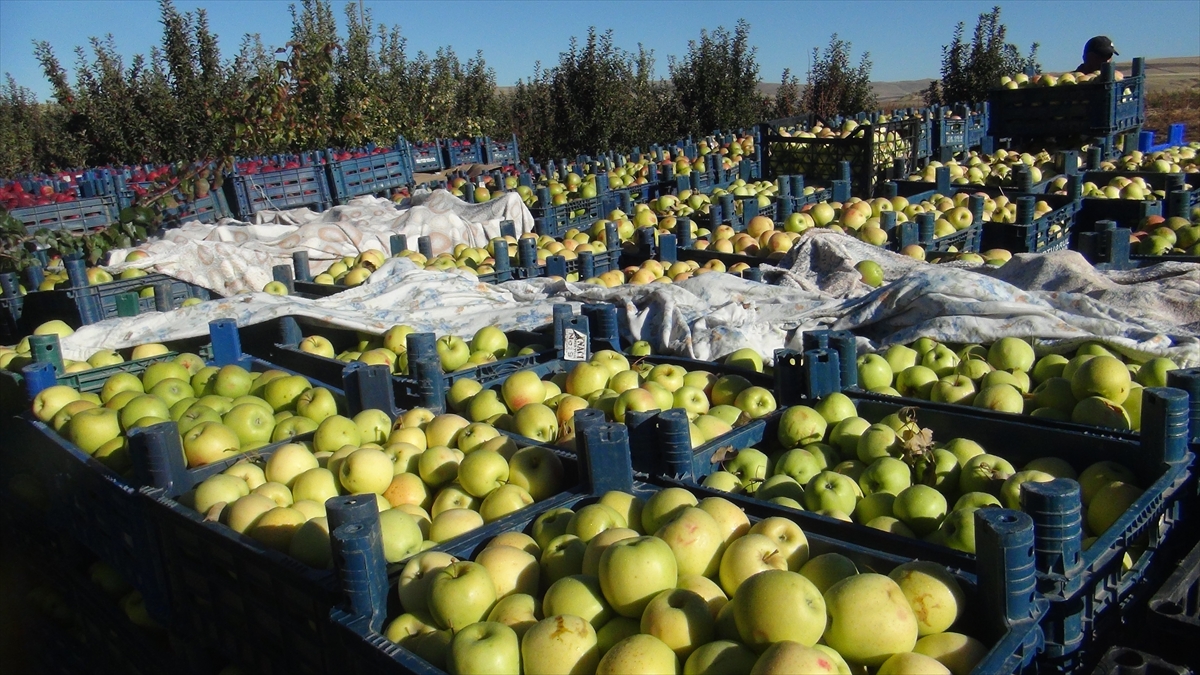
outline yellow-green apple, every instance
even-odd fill
[[[526,632],[521,642],[522,665],[526,675],[550,675],[554,673],[594,673],[600,660],[596,632],[590,623],[581,618],[569,615],[555,615],[538,622]]]
[[[992,367],[998,370],[1018,370],[1027,372],[1034,367],[1035,355],[1032,346],[1023,339],[1012,337],[1005,337],[995,342],[989,347],[987,360]]]
[[[430,509],[430,514],[435,518],[441,513],[453,509],[467,509],[473,511],[478,511],[480,500],[472,496],[456,483],[451,483],[438,490]]]
[[[411,651],[437,668],[442,669],[446,668],[451,654],[453,632],[449,630],[439,630],[434,619],[424,612],[404,614],[394,620],[386,627],[385,634],[388,639]]]
[[[622,516],[610,507],[601,503],[585,505],[570,517],[565,532],[577,536],[586,543],[599,534],[606,530],[625,527],[627,524]]]
[[[441,446],[456,447],[456,440],[458,432],[470,424],[468,420],[458,415],[452,414],[442,414],[434,417],[427,422],[424,428],[426,436],[427,447]]]
[[[530,446],[517,451],[509,460],[510,473],[509,482],[525,489],[537,501],[541,501],[561,491],[563,486],[564,470],[561,459],[550,450],[540,446]]]
[[[304,471],[293,479],[291,486],[294,501],[311,500],[323,504],[329,499],[339,494],[336,478],[332,472],[325,468],[318,467]]]
[[[751,419],[757,419],[765,416],[776,410],[776,400],[770,391],[762,387],[752,386],[739,393],[734,402],[734,406],[746,412]]]
[[[240,498],[249,494],[250,490],[245,481],[238,477],[222,474],[217,474],[204,480],[196,487],[193,504],[196,510],[202,514],[206,513],[215,505],[220,503],[231,504]]]
[[[129,373],[118,373],[109,377],[105,382],[101,390],[100,395],[102,402],[106,403],[118,393],[124,391],[134,391],[138,393],[144,392],[144,387],[141,381],[136,375]]]
[[[1096,492],[1086,510],[1086,523],[1090,532],[1097,536],[1103,533],[1113,525],[1134,503],[1142,495],[1143,490],[1133,484],[1120,481],[1113,481]]]
[[[189,430],[183,437],[183,446],[189,467],[199,467],[241,453],[240,441],[236,432],[223,424],[215,422],[205,422]]]
[[[405,612],[425,612],[428,608],[431,583],[436,573],[456,562],[457,558],[441,551],[423,551],[412,558],[405,564],[397,583],[397,595]]]
[[[247,482],[249,488],[253,491],[260,487],[267,482],[263,469],[256,464],[250,462],[242,459],[226,469],[223,473],[238,477]]]
[[[539,560],[526,551],[510,546],[499,546],[489,546],[477,555],[476,561],[486,568],[493,582],[497,598],[501,599],[514,594],[523,594],[534,595],[538,592],[540,575]]]
[[[516,433],[540,442],[549,444],[557,440],[559,428],[558,418],[554,411],[542,403],[530,403],[520,408],[514,415],[514,425]]]
[[[517,412],[528,404],[545,402],[546,396],[546,386],[542,381],[537,373],[533,371],[520,371],[507,377],[500,388],[505,403],[510,411]]]
[[[261,406],[247,403],[235,406],[223,416],[222,423],[237,434],[240,444],[247,447],[252,444],[269,442],[275,427],[275,423],[273,415]]]
[[[381,450],[373,448],[361,448],[351,453],[339,464],[338,471],[339,482],[349,494],[382,494],[389,486],[393,477],[393,465],[389,456]]]
[[[841,580],[854,576],[859,573],[856,565],[847,557],[839,553],[830,552],[813,557],[800,569],[799,573],[807,578],[824,594],[828,589]]]
[[[966,607],[966,599],[961,587],[944,566],[926,561],[914,561],[897,566],[887,575],[897,583],[908,602],[917,620],[919,637],[944,632],[956,622]]]
[[[952,675],[968,675],[988,653],[988,648],[975,638],[960,633],[947,632],[920,637],[913,649],[913,653],[924,655],[935,659],[949,670]]]
[[[813,583],[800,574],[783,570],[765,570],[748,578],[738,587],[734,611],[736,625],[743,642],[753,650],[763,652],[773,643],[786,640],[812,646],[820,639],[826,628],[825,603],[819,591]]]
[[[725,546],[750,531],[750,524],[747,516],[741,509],[728,500],[720,497],[707,497],[699,502],[698,507],[711,515],[716,521],[720,529]]]
[[[641,617],[641,632],[656,637],[669,647],[682,662],[697,648],[713,639],[715,631],[715,622],[706,602],[700,595],[690,590],[675,588],[661,591],[648,604]]]
[[[676,586],[678,575],[675,557],[667,543],[654,537],[644,536],[614,542],[603,553],[600,560],[599,578],[605,597],[618,614],[632,618],[639,617],[655,595],[662,591]]]
[[[827,423],[820,413],[810,407],[798,405],[787,408],[780,418],[778,430],[778,439],[783,449],[790,449],[822,441],[827,427]]]
[[[268,548],[282,552],[288,551],[293,537],[306,520],[305,516],[295,509],[283,506],[277,506],[262,515],[247,532],[248,535]]]
[[[300,393],[295,402],[295,412],[299,415],[318,423],[318,424],[337,414],[337,404],[332,394],[328,389],[322,387],[308,388]]]
[[[729,544],[722,556],[719,568],[719,578],[721,587],[727,595],[733,597],[743,582],[754,575],[770,569],[786,570],[788,562],[785,556],[779,552],[776,542],[766,535],[756,534],[746,534]]]
[[[896,496],[892,509],[894,515],[920,537],[927,536],[938,529],[947,512],[947,503],[944,495],[934,488],[918,483],[904,489]]]
[[[622,371],[629,370],[630,366],[629,361],[620,353],[610,350],[602,350],[594,353],[591,358],[590,362],[597,365],[601,365],[609,370],[610,377]]]
[[[308,379],[300,375],[291,375],[271,379],[263,388],[261,396],[276,412],[287,410],[295,411],[301,394],[313,386]]]
[[[587,542],[582,563],[582,573],[586,575],[598,576],[600,559],[606,549],[614,542],[639,536],[635,530],[629,528],[619,527],[604,530],[593,537]]]
[[[229,527],[239,533],[246,533],[250,531],[261,517],[269,511],[277,507],[274,501],[263,495],[250,493],[238,499],[222,511],[221,516],[222,521]]]
[[[537,601],[531,594],[513,594],[499,600],[489,614],[486,620],[503,623],[513,629],[519,638],[523,638],[526,631],[538,622]]]
[[[508,463],[499,453],[489,450],[478,450],[465,456],[457,467],[457,477],[458,481],[468,493],[475,497],[480,498],[486,497],[489,493],[507,482],[510,474]]]
[[[264,495],[271,499],[279,506],[291,506],[293,502],[292,496],[287,487],[280,483],[270,482],[264,482],[257,487],[252,489],[253,493]]]
[[[714,406],[733,405],[738,394],[753,385],[745,377],[738,375],[726,375],[718,378],[713,384],[711,390],[711,401]]]
[[[613,610],[605,599],[597,577],[583,574],[561,577],[552,583],[547,590],[543,599],[542,609],[545,616],[568,615],[580,617],[592,624],[593,628],[602,627],[613,615]]]
[[[499,415],[507,414],[508,410],[497,391],[486,388],[472,397],[467,405],[467,413],[472,420],[479,421],[487,420]]]
[[[332,569],[332,553],[327,518],[323,516],[318,516],[309,519],[294,532],[288,550],[288,554],[303,563],[317,569]]]
[[[509,345],[509,341],[505,333],[495,326],[486,326],[475,333],[471,340],[470,347],[471,352],[485,352],[493,354],[498,358],[502,358],[506,356]]]
[[[484,525],[483,519],[478,512],[463,508],[445,510],[432,518],[429,530],[429,540],[440,543],[444,542],[481,527]]]
[[[858,499],[862,498],[863,494],[856,482],[850,477],[834,471],[825,470],[813,477],[805,487],[805,508],[812,511],[833,510],[848,514],[853,512]]]
[[[1111,461],[1101,461],[1088,466],[1079,474],[1078,481],[1081,487],[1082,501],[1085,507],[1089,505],[1096,494],[1103,488],[1116,481],[1131,484],[1136,484],[1137,479],[1130,469],[1121,464]]]
[[[470,625],[485,619],[496,602],[495,587],[486,568],[478,563],[470,561],[457,561],[435,572],[430,583],[428,603],[430,613],[439,626],[457,632]]]
[[[710,407],[708,398],[701,389],[685,385],[675,391],[673,397],[673,403],[674,407],[681,408],[687,411],[690,418],[694,419],[698,416],[707,413]]]
[[[168,407],[164,401],[156,396],[148,394],[144,394],[133,397],[119,410],[119,418],[122,428],[128,430],[138,420],[144,417],[153,417],[163,419],[170,418]]]
[[[910,675],[918,673],[924,675],[950,675],[950,670],[934,658],[913,652],[892,654],[876,671],[877,675]]]
[[[679,673],[679,665],[674,651],[665,643],[653,635],[643,633],[629,636],[615,643],[605,650],[596,670],[597,675],[648,675],[652,673]]]
[[[250,392],[253,382],[250,373],[240,366],[231,364],[223,367],[208,381],[206,393],[210,393],[231,398],[237,398]],[[147,370],[147,374],[156,366],[152,365]]]
[[[548,541],[543,548],[540,560],[541,577],[543,586],[548,586],[565,577],[582,573],[582,562],[587,547],[577,536],[569,534],[562,534]]]
[[[829,431],[829,444],[835,448],[844,456],[856,457],[858,442],[864,432],[871,427],[871,423],[862,417],[849,417],[841,421]]]
[[[577,364],[567,375],[565,391],[575,396],[585,397],[604,388],[612,374],[605,366],[585,362]]]
[[[849,661],[878,667],[894,654],[912,651],[918,637],[919,625],[906,597],[899,585],[889,577],[873,573],[864,573],[844,579],[836,583],[825,592],[824,597],[829,620],[825,633],[825,642]]]
[[[510,513],[514,512],[534,503],[533,497],[522,487],[512,484],[507,484],[499,487],[490,492],[482,501],[478,510],[485,523],[491,522]]]
[[[749,348],[742,348],[726,356],[724,360],[725,364],[761,373],[763,370],[763,363],[761,355],[755,349]]]
[[[797,571],[809,560],[809,544],[807,538],[799,526],[793,521],[779,517],[770,517],[755,523],[748,532],[766,536],[774,541],[778,552],[787,562],[787,569]]]
[[[304,416],[293,415],[277,422],[271,436],[270,443],[275,443],[293,440],[299,436],[314,432],[318,428],[318,423]]]
[[[502,623],[490,621],[483,621],[465,627],[454,635],[449,660],[449,671],[461,675],[520,675],[520,653],[519,638],[513,629]]]
[[[715,675],[719,673],[750,673],[759,656],[738,642],[727,640],[717,640],[706,644],[695,650],[688,658],[683,667],[683,674],[688,675]]]
[[[423,481],[415,473],[402,472],[393,476],[389,485],[382,494],[394,508],[402,504],[412,504],[427,510],[432,505],[432,496]]]
[[[153,386],[147,389],[147,394],[151,394],[156,396],[162,400],[169,408],[179,402],[192,397],[193,391],[186,379],[169,378],[160,381]]]
[[[466,342],[457,336],[443,336],[436,341],[436,349],[444,372],[451,372],[466,364],[470,356],[470,349]]]
[[[975,492],[995,492],[989,489],[993,481],[1003,481],[1016,472],[1014,467],[1006,460],[998,456],[987,454],[973,456],[965,462],[961,471],[959,487],[962,493]]]
[[[347,445],[359,446],[361,442],[360,433],[357,426],[352,419],[339,415],[333,415],[321,421],[313,436],[313,447],[315,452],[334,452]]]
[[[691,575],[714,576],[719,570],[721,555],[725,548],[724,533],[715,519],[707,512],[697,507],[689,506],[673,512],[669,519],[653,535],[666,542],[675,556],[679,576]]]
[[[446,396],[447,402],[456,413],[464,414],[468,412],[469,401],[482,390],[482,386],[478,381],[468,378],[458,378],[451,386]]]

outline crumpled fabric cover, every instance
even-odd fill
[[[460,271],[420,271],[407,260],[391,260],[360,287],[317,301],[253,294],[161,314],[112,320],[84,328],[63,342],[67,358],[84,358],[93,350],[203,335],[211,318],[236,318],[242,326],[293,313],[343,326],[377,333],[401,322],[440,334],[470,335],[487,324],[505,329],[530,328],[550,323],[553,302],[610,302],[618,305],[624,339],[649,341],[657,351],[710,361],[744,347],[754,348],[770,361],[775,348],[799,348],[801,331],[823,328],[854,330],[862,352],[927,336],[946,342],[987,343],[1008,335],[1035,339],[1040,352],[1071,350],[1085,340],[1097,339],[1128,355],[1167,356],[1183,367],[1200,366],[1200,264],[1165,263],[1133,272],[1099,272],[1075,252],[1016,256],[1001,269],[957,263],[931,265],[897,255],[834,232],[808,231],[778,266],[765,269],[782,274],[779,285],[762,284],[719,273],[704,274],[680,283],[606,288],[545,278],[488,286]],[[881,263],[887,284],[876,290],[863,283],[853,265],[864,258]]]
[[[259,291],[272,280],[272,266],[292,263],[292,252],[308,250],[311,271],[315,275],[343,257],[374,249],[390,254],[390,239],[393,234],[406,234],[410,248],[416,249],[418,237],[429,235],[434,254],[451,250],[458,242],[480,247],[500,234],[500,221],[513,220],[517,236],[534,231],[533,217],[518,195],[510,192],[483,204],[470,204],[443,190],[415,194],[411,206],[397,207],[391,200],[366,196],[319,213],[306,208],[256,213],[252,224],[226,219],[215,225],[194,221],[164,232],[162,239],[141,246],[151,257],[131,263],[118,262],[106,268],[114,272],[133,267],[167,274],[227,296],[246,291]],[[129,249],[113,251],[110,260],[124,261]]]

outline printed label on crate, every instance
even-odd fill
[[[568,361],[573,361],[582,362],[587,360],[588,348],[588,335],[580,331],[568,328],[564,333],[563,341],[564,359]]]

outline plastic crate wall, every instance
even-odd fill
[[[116,198],[113,194],[96,197],[81,199],[77,201],[14,209],[8,213],[18,220],[25,226],[27,233],[31,235],[41,230],[78,232],[107,226],[117,221],[118,213]]]
[[[332,190],[332,198],[335,203],[342,204],[357,196],[380,193],[412,184],[413,178],[410,169],[410,159],[407,155],[407,145],[402,145],[403,150],[394,149],[383,153],[372,153],[364,157],[329,162],[326,167],[329,177],[329,184]]]
[[[1144,60],[1135,57],[1131,76],[1115,81],[1112,64],[1106,64],[1098,80],[1080,84],[1051,87],[1032,87],[1016,89],[994,89],[989,92],[989,135],[1000,138],[1058,136],[1107,136],[1139,128],[1145,120]]]
[[[236,218],[246,221],[259,211],[309,207],[322,212],[332,205],[332,196],[325,168],[320,165],[293,169],[286,169],[257,174],[228,176],[225,181],[226,196]]]

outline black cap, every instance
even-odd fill
[[[1107,58],[1119,54],[1112,42],[1107,36],[1097,36],[1092,38],[1086,43],[1084,51],[1085,55],[1091,53]]]

